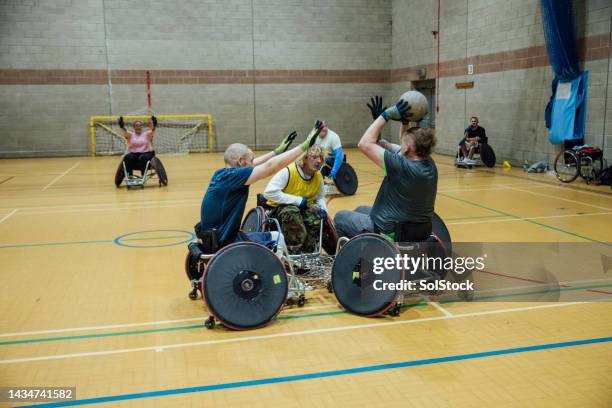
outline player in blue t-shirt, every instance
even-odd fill
[[[203,200],[201,210],[200,231],[217,230],[218,240],[220,247],[239,241],[247,240],[256,242],[265,243],[275,239],[268,233],[244,233],[239,231],[242,218],[249,192],[249,186],[257,181],[271,176],[297,159],[314,144],[322,128],[321,122],[317,121],[305,141],[291,150],[287,150],[297,135],[294,131],[284,139],[275,150],[255,159],[253,152],[245,144],[235,143],[227,148],[224,154],[225,167],[216,171],[213,175]]]

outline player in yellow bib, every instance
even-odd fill
[[[284,237],[290,253],[307,253],[314,252],[318,243],[321,218],[327,218],[327,210],[324,198],[323,177],[320,171],[325,159],[325,151],[320,145],[313,145],[301,159],[275,174],[263,192],[269,206],[276,207],[275,217],[279,219]]]

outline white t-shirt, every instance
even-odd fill
[[[325,138],[317,137],[316,144],[322,146],[326,150],[327,154],[331,154],[336,149],[342,147],[340,138],[337,133],[328,128],[328,132]]]

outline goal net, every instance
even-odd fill
[[[213,151],[213,139],[212,116],[208,114],[194,114],[192,115],[155,115],[158,121],[153,142],[156,153],[174,153],[207,152]],[[91,155],[121,155],[127,151],[127,146],[121,129],[118,124],[119,116],[92,116],[90,119]],[[133,130],[134,122],[141,121],[145,130],[150,126],[150,115],[123,115],[124,121],[127,130]]]

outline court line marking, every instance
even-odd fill
[[[606,211],[612,211],[612,208],[604,207],[575,200],[557,196],[555,196],[543,193],[539,193],[510,186],[508,188],[509,190],[518,191],[534,195],[552,199],[559,200],[591,207]]]
[[[125,328],[138,327],[156,325],[161,325],[205,320],[207,316],[203,315],[199,317],[171,320],[167,320],[146,322],[119,324],[111,325],[93,326],[69,328],[32,331],[24,332],[6,333],[0,334],[0,338],[7,337],[16,337],[33,335],[72,332],[95,331],[99,330]],[[287,309],[282,311],[282,313],[291,313],[304,310],[317,310],[334,307],[338,306],[335,304],[328,304],[330,305],[309,306],[298,308]]]
[[[181,348],[234,343],[289,337],[316,334],[329,333],[353,330],[413,324],[433,321],[492,315],[541,309],[571,306],[575,305],[592,303],[592,301],[584,302],[558,303],[525,307],[459,314],[455,314],[451,316],[442,316],[418,319],[354,325],[296,331],[254,336],[248,336],[215,340],[207,340],[195,342],[166,344],[134,348],[129,348],[89,352],[42,356],[0,360],[0,365],[5,364],[13,364],[43,361],[112,355],[132,353],[137,352],[154,351],[154,352]]]
[[[59,341],[78,340],[94,338],[123,336],[175,331],[200,329],[205,327],[201,325],[195,325],[153,329],[117,332],[110,332],[98,334],[86,334],[58,337],[26,339],[4,341],[0,341],[0,346],[9,346],[19,344],[37,343]],[[559,293],[571,291],[584,290],[593,287],[610,287],[611,285],[597,285],[597,286],[562,288],[564,289],[549,289],[507,294],[496,294],[492,296],[475,296],[476,301],[489,299],[492,300],[503,298],[510,298],[535,294]],[[278,320],[284,320],[342,315],[349,313],[343,309],[330,312],[298,314],[294,315],[284,313],[276,319]],[[444,295],[437,301],[439,311],[447,315],[453,315],[448,311],[444,312],[439,304],[452,304],[458,302],[453,299],[448,299],[448,296]],[[401,306],[402,309],[429,306],[436,307],[423,302],[413,304],[405,304]],[[531,289],[537,287],[542,287],[542,285],[532,285],[510,288],[504,288],[499,290],[503,291],[521,289]],[[499,291],[493,290],[473,291],[479,294],[487,292],[492,292],[496,293]],[[602,301],[612,301],[612,297],[608,299],[598,299]],[[293,311],[298,311],[301,309],[293,309]],[[609,292],[597,292],[606,294]]]
[[[490,357],[523,353],[545,350],[559,349],[586,345],[601,344],[612,342],[612,337],[592,338],[534,345],[477,352],[473,353],[454,355],[365,366],[276,377],[271,377],[252,380],[245,380],[200,386],[170,389],[89,398],[80,400],[31,405],[28,407],[60,407],[103,403],[185,394],[249,387],[334,377],[398,369],[403,368],[470,360]]]
[[[442,313],[446,316],[453,316],[453,314],[446,309],[441,306],[438,302],[428,302],[428,304],[432,306],[436,309]]]
[[[15,209],[6,215],[1,219],[0,218],[0,223],[4,222],[7,219],[13,215],[18,211],[18,208],[15,208]]]
[[[527,221],[545,219],[575,217],[605,215],[610,215],[612,212],[602,212],[598,213],[572,214],[566,214],[550,216],[526,217],[521,217],[503,214],[502,215],[456,218],[454,219],[478,219],[474,221],[465,221],[447,222],[446,225],[456,225],[475,224],[486,223]],[[63,241],[43,243],[2,244],[0,244],[0,249],[27,247],[42,247],[51,246],[74,245],[87,244],[112,243],[114,240],[92,240],[90,241]],[[175,238],[173,237],[157,237],[153,238],[148,238],[132,239],[135,240],[145,240],[166,239]],[[506,219],[499,219],[503,217],[509,217]],[[22,210],[18,214],[24,214]],[[158,209],[162,207],[154,207]]]
[[[83,212],[113,210],[140,209],[171,208],[186,207],[194,205],[201,205],[202,198],[194,198],[192,199],[162,200],[152,201],[148,201],[144,204],[139,202],[115,203],[68,204],[66,205],[40,206],[21,207],[20,214],[36,215],[72,212]],[[438,190],[440,193],[451,192],[475,191],[471,186],[464,189],[442,189]],[[501,185],[479,188],[477,191],[502,190],[508,188]]]
[[[5,179],[1,181],[0,180],[0,184],[2,184],[14,178],[14,176],[9,176],[11,177],[8,177]]]
[[[491,219],[476,221],[467,221],[449,222],[445,224],[449,225],[455,225],[472,224],[492,222],[508,222],[525,221],[547,219],[561,218],[572,217],[593,216],[602,215],[608,215],[612,214],[612,211],[610,212],[587,213],[581,214],[568,214],[548,216],[527,217],[523,217],[515,216],[513,218],[503,219]],[[510,215],[499,215],[499,217],[513,217]]]
[[[53,180],[42,189],[42,191],[45,191],[54,184],[67,174],[72,170],[78,166],[81,162],[80,161],[78,162],[63,173],[61,174]]]
[[[559,232],[572,236],[580,238],[588,241],[597,243],[601,244],[605,246],[612,246],[612,244],[607,242],[601,241],[582,235],[572,232],[564,230],[560,228],[545,224],[537,222],[532,219],[524,219],[523,221]],[[493,212],[498,214],[502,214],[516,219],[521,219],[521,217],[515,215],[510,213],[492,208],[469,200],[451,196],[451,195],[443,193],[438,193],[441,195],[450,199],[465,203],[479,208],[486,209]]]

